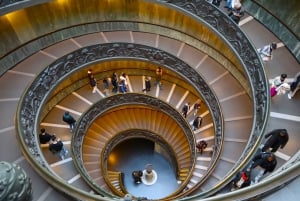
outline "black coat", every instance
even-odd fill
[[[277,164],[277,161],[274,154],[270,153],[269,153],[264,152],[260,154],[255,156],[253,159],[253,163],[251,167],[252,169],[258,166],[263,167],[261,168],[265,169],[264,174],[268,172],[272,172],[275,168]],[[268,161],[268,157],[272,155],[275,158],[271,161]]]
[[[265,134],[265,138],[269,138],[266,142],[264,147],[263,150],[264,151],[269,148],[271,147],[272,148],[272,152],[276,152],[277,151],[279,147],[284,148],[287,143],[289,139],[288,133],[287,133],[286,129],[276,129],[266,135]],[[285,134],[283,136],[279,133],[284,132]]]
[[[200,128],[202,124],[202,119],[203,118],[199,117],[200,118],[196,117],[193,122],[193,126],[196,128]]]
[[[97,82],[95,78],[93,78],[89,80],[90,84],[91,87],[95,87],[97,84]]]
[[[184,105],[182,109],[182,113],[186,113],[185,114],[189,111],[189,105]]]
[[[49,150],[54,153],[56,153],[61,151],[64,145],[63,144],[60,140],[55,143],[51,143],[49,146]]]

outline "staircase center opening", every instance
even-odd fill
[[[115,171],[119,171],[124,173],[124,185],[129,193],[137,197],[145,197],[148,199],[160,199],[165,197],[173,193],[179,186],[174,169],[171,163],[167,158],[166,153],[161,153],[162,148],[156,143],[150,140],[141,138],[132,138],[121,142],[110,152],[108,160],[108,170]],[[150,164],[157,175],[155,182],[150,181],[151,185],[144,182],[135,182],[132,173],[140,170],[145,173],[146,169]]]

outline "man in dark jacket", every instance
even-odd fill
[[[262,149],[263,152],[267,151],[270,148],[272,148],[271,152],[276,152],[280,146],[281,149],[284,148],[287,143],[289,139],[289,137],[286,129],[277,129],[272,131],[266,135],[265,134],[265,138],[269,138],[266,142],[263,148]]]
[[[52,142],[51,142],[49,146],[49,150],[53,153],[58,155],[61,160],[64,160],[67,154],[68,154],[68,150],[65,148],[63,143],[60,139],[55,137]]]
[[[118,89],[118,76],[116,72],[114,72],[111,78],[111,83],[113,87],[112,90],[113,93],[117,93]]]
[[[47,134],[44,128],[43,129],[42,127],[41,132],[39,135],[39,139],[41,144],[46,144],[51,142],[51,140],[55,137],[54,133],[53,135],[48,133]]]
[[[274,154],[269,152],[262,152],[254,157],[252,161],[253,161],[251,166],[250,167],[251,170],[257,168],[259,168],[259,172],[256,176],[255,179],[255,183],[257,183],[263,175],[267,173],[268,172],[272,172],[275,168],[277,164],[277,162],[276,158]]]
[[[65,112],[63,116],[63,121],[67,123],[68,125],[69,123],[70,129],[71,133],[72,132],[75,126],[76,120],[68,113],[70,112]]]
[[[186,119],[187,115],[188,111],[189,111],[190,107],[189,103],[187,103],[183,106],[182,110],[182,114]]]
[[[201,127],[202,123],[202,118],[200,115],[198,116],[194,119],[192,126],[193,124],[193,130],[195,131]]]

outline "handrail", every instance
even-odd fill
[[[298,62],[299,64],[300,60],[300,57],[298,53],[299,51],[299,43],[300,37],[299,33],[291,28],[293,21],[290,26],[280,18],[272,13],[272,12],[261,3],[256,0],[248,0],[244,2],[243,1],[243,6],[248,13],[272,32],[283,43],[287,49],[291,54]],[[282,13],[287,12],[288,12],[290,16],[296,16],[292,18],[297,19],[298,14],[296,13],[292,13],[292,12],[288,10],[284,10],[284,8],[280,7]],[[296,23],[296,19],[294,22],[295,23]]]
[[[150,107],[154,109],[164,113],[168,116],[174,119],[178,126],[180,126],[183,131],[183,133],[188,140],[189,144],[189,148],[191,155],[191,169],[193,169],[193,163],[194,165],[196,160],[195,145],[195,139],[194,135],[187,122],[177,110],[168,104],[163,101],[147,95],[142,94],[130,93],[126,93],[124,94],[117,94],[100,100],[89,108],[80,118],[77,122],[77,129],[72,136],[72,147],[73,159],[75,166],[80,173],[86,181],[92,188],[98,192],[100,188],[97,184],[95,184],[90,176],[87,172],[84,165],[82,157],[82,144],[86,133],[88,128],[92,125],[93,121],[98,117],[104,114],[112,109],[128,105],[133,105],[137,106],[140,105],[146,107]],[[100,165],[107,182],[109,180],[106,174],[107,170],[107,158],[112,148],[116,145],[116,141],[118,141],[119,137],[125,138],[128,137],[132,137],[132,134],[128,134],[128,132],[124,131],[127,134],[123,137],[123,133],[121,133],[112,139],[114,143],[108,143],[106,147],[102,151],[101,157],[101,161]],[[185,186],[183,184],[178,188],[182,190]],[[158,141],[159,144],[159,138],[154,136]],[[190,173],[188,179],[193,175]],[[142,133],[147,131],[138,131]],[[174,149],[172,152],[175,153]]]
[[[33,6],[39,4],[46,3],[44,2],[54,1],[52,0],[1,0],[0,3],[0,16],[4,15],[10,12],[11,12],[28,7]]]
[[[168,4],[161,2],[160,3],[165,6],[176,6],[180,11],[185,12],[194,18],[204,23],[217,33],[223,34],[224,40],[228,41],[228,45],[232,47],[247,70],[248,77],[251,81],[251,84],[253,99],[255,103],[254,114],[254,119],[255,121],[253,126],[252,137],[247,148],[243,154],[244,155],[239,162],[244,163],[245,164],[258,145],[265,127],[268,113],[269,113],[269,91],[265,75],[261,63],[257,54],[252,45],[247,38],[236,25],[232,22],[223,14],[215,9],[211,5],[204,1],[199,1],[195,3],[188,2],[181,0],[183,1],[172,1]],[[18,133],[24,136],[24,147],[28,146],[28,148],[23,148],[28,151],[28,157],[36,154],[36,155],[39,160],[39,154],[32,145],[36,145],[36,136],[29,136],[36,132],[38,117],[34,115],[40,112],[44,100],[49,93],[44,96],[46,91],[53,88],[60,80],[66,77],[68,73],[72,72],[74,65],[69,71],[60,71],[61,75],[60,79],[56,77],[49,79],[55,82],[48,83],[42,79],[40,84],[36,79],[33,83],[33,86],[28,91],[28,100],[21,104],[21,108],[24,104],[33,109],[31,111],[23,110],[18,110],[19,124],[22,129],[18,129]],[[213,120],[216,122],[215,129],[218,137],[220,137],[222,130],[222,121],[219,117]],[[199,90],[203,90],[202,82],[197,79],[191,79]],[[219,106],[218,103],[211,107],[212,113],[214,117],[218,111]],[[223,185],[239,170],[235,170],[227,177],[227,181],[222,182]],[[205,97],[210,96],[209,91],[205,90],[201,93]],[[176,66],[175,71],[182,72],[181,66]],[[183,74],[188,77],[193,74]],[[207,102],[213,99],[208,97]],[[29,154],[29,149],[32,149],[32,153]],[[49,76],[48,74],[44,74],[44,76]],[[188,70],[188,66],[184,65]],[[61,63],[63,60],[59,60]]]
[[[285,21],[280,18],[276,15],[269,9],[263,4],[260,2],[256,0],[251,0],[251,4],[253,4],[253,3],[258,5],[258,6],[264,10],[271,16],[274,18],[281,24],[291,33],[299,40],[300,40],[299,34],[298,36],[295,32],[295,31],[290,28]]]
[[[102,151],[101,156],[101,167],[104,177],[104,178],[108,183],[109,181],[109,175],[107,175],[108,170],[107,169],[107,164],[108,154],[111,153],[112,149],[118,144],[118,142],[126,140],[131,138],[140,137],[151,140],[156,143],[160,144],[164,149],[166,149],[172,159],[170,162],[171,162],[174,167],[175,171],[176,172],[178,168],[178,163],[181,163],[180,162],[177,157],[175,152],[166,140],[165,140],[160,136],[150,131],[137,129],[130,129],[119,133],[110,139],[108,143],[106,143],[105,147]],[[190,170],[192,167],[192,162],[191,160],[191,165]],[[126,189],[125,185],[123,189]]]
[[[202,193],[198,194],[197,197],[200,198],[206,197],[212,195],[225,186],[238,172],[240,168],[244,167],[255,153],[262,139],[263,132],[264,132],[270,111],[270,107],[269,103],[270,99],[268,79],[267,78],[261,61],[254,46],[240,28],[221,11],[217,9],[208,2],[204,0],[200,1],[170,0],[162,0],[161,3],[172,7],[183,12],[185,12],[192,17],[195,18],[209,27],[217,33],[221,34],[225,41],[227,41],[228,45],[232,47],[246,71],[247,75],[250,80],[254,105],[254,120],[251,133],[251,137],[242,155],[230,172],[226,175],[222,181],[217,184],[214,188]]]
[[[109,44],[95,45],[77,50],[59,59],[43,70],[37,77],[25,92],[18,107],[17,120],[19,139],[23,145],[22,147],[27,153],[27,157],[35,164],[33,167],[37,168],[39,172],[45,177],[49,176],[49,167],[46,163],[38,147],[37,133],[39,122],[39,116],[46,101],[55,87],[74,71],[88,64],[102,60],[106,61],[109,59],[122,59],[126,58],[146,60],[151,63],[155,63],[178,73],[194,86],[206,101],[209,108],[212,113],[216,134],[217,143],[222,141],[217,139],[222,138],[223,133],[221,113],[217,99],[214,94],[199,74],[185,63],[173,56],[163,51],[142,45],[122,43],[117,43]],[[46,179],[51,183],[62,184],[59,188],[72,194],[68,185],[61,182],[56,183],[56,178],[53,176]],[[116,197],[104,191],[100,192],[107,197]],[[191,144],[192,148],[191,151],[193,154],[195,145]],[[221,148],[221,144],[217,144],[217,150]],[[72,153],[75,155],[80,153],[76,151]],[[189,143],[193,143],[192,138]],[[186,185],[187,181],[181,185]],[[77,193],[82,192],[77,189]],[[216,151],[218,154],[220,151]],[[193,81],[188,81],[190,79]]]
[[[125,186],[124,188],[123,177],[124,176],[122,172],[111,171],[107,171],[107,175],[106,176],[108,180],[108,182],[107,183],[110,188],[115,194],[121,197],[124,197],[128,192],[127,193]],[[120,186],[120,190],[115,187],[112,183],[113,181],[117,181],[119,186]],[[114,175],[115,176],[113,180],[112,175]]]
[[[212,201],[235,200],[240,200],[241,197],[244,200],[250,200],[254,199],[257,200],[261,199],[266,196],[270,193],[272,193],[274,189],[279,189],[290,183],[294,178],[300,177],[300,150],[294,156],[281,167],[277,170],[272,173],[258,183],[235,191],[224,194],[214,196],[214,197],[200,199],[206,201]],[[193,200],[197,197],[190,198],[188,199],[180,199],[183,200]]]

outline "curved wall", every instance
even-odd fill
[[[227,53],[229,58],[233,61],[237,61],[236,64],[239,64],[238,60],[237,55],[232,54],[231,50],[228,49],[230,48],[226,48],[227,46],[225,42],[224,42],[214,34],[212,30],[205,29],[202,25],[200,25],[195,22],[194,22],[193,18],[190,18],[185,15],[180,15],[175,17],[175,13],[174,11],[169,13],[168,14],[171,14],[171,18],[169,19],[170,16],[167,16],[167,14],[162,14],[162,13],[166,13],[171,9],[163,8],[165,9],[156,10],[156,14],[153,15],[157,17],[156,19],[152,19],[152,18],[147,21],[147,23],[156,23],[157,19],[159,23],[160,21],[160,17],[162,17],[162,22],[165,23],[164,26],[170,26],[170,28],[174,28],[175,25],[181,25],[183,26],[179,28],[182,29],[188,33],[193,35],[205,42],[209,44],[217,50],[218,50],[223,53],[223,54],[225,58]],[[22,33],[22,27],[25,31],[25,27],[28,25],[27,30],[29,26],[30,28],[30,23],[26,25],[26,16],[28,15],[24,15],[24,26],[20,25],[21,26],[13,26],[11,30],[19,29],[21,29],[12,36],[15,37],[19,40],[14,41],[10,41],[10,43],[16,42],[15,45],[22,44],[30,41],[30,36],[34,37],[36,33],[31,30],[36,30],[34,29],[30,30],[26,33]],[[74,34],[78,34],[75,27],[73,31],[77,33],[66,32],[65,31],[63,35],[58,34],[54,37],[50,39],[51,42],[40,40],[38,45],[37,47],[39,48],[33,47],[33,49],[39,49],[42,45],[46,46],[56,41],[60,41],[65,39],[66,36],[66,38],[71,37],[70,35]],[[72,22],[76,21],[77,17],[82,15],[88,19],[86,20],[90,20],[88,15],[84,15],[88,13],[77,12],[71,13],[73,12],[68,12],[68,9],[57,7],[58,11],[63,10],[61,14],[58,18],[65,19],[66,16],[62,13],[65,13],[74,14],[76,17],[72,18],[68,18],[73,26]],[[242,53],[245,54],[249,53],[250,57],[255,57],[255,52],[253,51],[245,51],[244,53],[243,49],[238,49],[239,47],[243,47],[243,42],[246,43],[245,41],[237,41],[237,42],[236,46],[238,50],[237,51]],[[152,5],[152,7],[150,6],[151,7],[140,8],[140,13],[137,14],[142,15],[150,10],[154,12],[155,14],[155,8],[160,7],[159,5]],[[253,79],[260,78],[262,77],[257,77],[256,78],[257,74],[254,75],[254,72],[255,73],[260,69],[255,68],[260,66],[258,60],[255,60],[253,64],[253,75]],[[25,48],[24,51],[19,53],[22,53],[19,55],[15,54],[16,56],[16,60],[11,61],[16,63],[21,60],[24,55],[28,55]],[[111,10],[108,9],[107,15],[109,19],[109,20],[113,20],[115,16],[113,16],[115,15],[108,12],[112,10],[109,6],[103,8],[110,8]],[[122,16],[127,13],[125,12],[123,13],[117,13],[116,15],[122,19],[127,19],[127,17],[131,15]],[[121,27],[125,29],[127,27],[123,27],[123,23],[119,22],[118,26],[114,27],[116,29]],[[128,9],[127,11],[129,14],[131,10],[130,10],[133,5],[130,6],[126,5],[125,10]],[[105,28],[109,29],[112,24],[108,23],[102,28],[106,29]],[[241,35],[237,35],[237,37],[233,36],[232,40],[235,42],[236,39],[241,37]],[[141,28],[141,26],[135,27],[137,26],[132,26],[131,25],[130,30],[135,30],[135,28]],[[42,25],[46,22],[41,19],[44,22],[39,23],[39,20],[37,20],[36,25]],[[189,28],[190,24],[191,23],[195,23],[195,27],[192,29]],[[172,36],[173,33],[171,31],[167,33],[164,34],[169,34]],[[50,26],[55,26],[55,24],[47,24]],[[87,11],[92,8],[88,6]],[[211,15],[212,18],[216,17],[215,15]],[[38,15],[33,15],[36,17],[33,19],[36,19]],[[172,19],[173,23],[168,22]],[[264,96],[260,98],[263,99],[267,96]],[[68,26],[66,24],[62,23],[62,25]],[[181,38],[183,39],[179,39],[184,41],[185,38]],[[20,11],[21,13],[21,18],[22,16],[22,12],[24,11]],[[180,23],[176,23],[178,19]],[[29,52],[32,48],[28,48]],[[263,82],[263,80],[259,80],[259,82]],[[143,6],[147,5],[147,3],[146,2]],[[57,17],[54,14],[53,18]],[[37,28],[38,32],[41,30]],[[114,11],[118,11],[116,8]],[[132,19],[134,19],[135,15],[134,15]],[[128,2],[133,2],[131,1],[125,1]],[[151,15],[147,16],[150,18]],[[172,13],[173,13],[174,16],[172,16]],[[77,8],[77,6],[73,7]],[[218,22],[220,21],[216,21],[216,23]],[[259,134],[258,132],[255,134]],[[85,6],[84,4],[83,7]],[[89,27],[84,27],[87,28]],[[20,35],[15,35],[18,34]]]
[[[300,40],[299,42],[300,34],[300,27],[299,22],[300,14],[299,9],[300,11],[300,1],[296,0],[285,1],[283,0],[272,1],[266,0],[248,0],[243,3],[246,10],[259,21],[278,37],[287,47],[292,54],[296,58],[299,63],[300,61]]]
[[[200,24],[193,15],[194,19],[186,13],[177,11],[161,4],[141,0],[135,1],[102,1],[90,0],[89,4],[84,1],[76,0],[72,0],[73,3],[61,1],[39,5],[16,11],[0,17],[0,38],[2,38],[0,46],[0,63],[2,67],[0,73],[1,75],[4,70],[10,69],[12,65],[17,63],[35,52],[59,41],[89,33],[113,30],[121,30],[142,31],[152,33],[159,33],[185,42],[192,45],[196,45],[195,40],[196,38],[199,47],[199,40],[204,42],[199,48],[203,48],[210,55],[216,55],[228,66],[227,59],[242,71],[241,64],[226,42],[204,24]],[[25,47],[17,52],[12,52],[17,48],[27,43],[29,47]],[[92,24],[85,26],[81,26],[84,24]],[[136,23],[127,23],[129,22],[138,22]],[[207,49],[205,46],[211,46]],[[183,35],[179,32],[186,33]],[[221,55],[218,56],[216,52]],[[120,21],[117,23],[113,22]],[[162,28],[167,27],[167,29]]]

